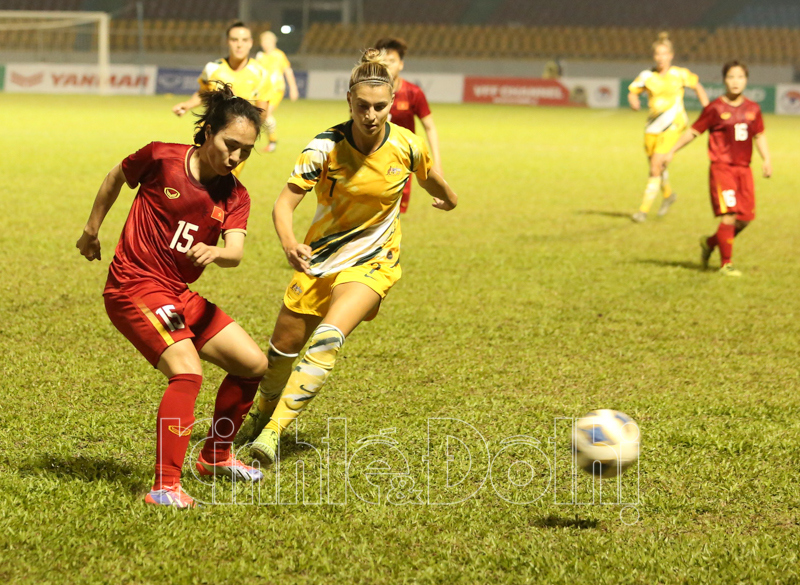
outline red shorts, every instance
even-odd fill
[[[710,185],[710,194],[712,207],[716,216],[732,213],[736,214],[737,220],[750,221],[755,218],[755,199],[753,178],[750,166],[741,166],[722,164],[711,164],[709,173]]]
[[[156,368],[162,353],[171,345],[184,339],[192,339],[198,351],[212,338],[233,321],[224,311],[195,292],[187,290],[178,295],[155,283],[140,283],[115,287],[109,282],[103,294],[107,313],[112,323],[139,351]]]

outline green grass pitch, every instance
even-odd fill
[[[148,508],[142,501],[152,479],[155,415],[165,381],[108,322],[100,291],[133,194],[126,187],[101,230],[103,262],[87,263],[74,247],[104,174],[123,157],[152,140],[189,142],[192,122],[169,113],[175,99],[20,96],[4,94],[0,185],[3,217],[0,298],[0,580],[9,583],[515,583],[798,582],[800,523],[799,267],[800,179],[797,169],[800,118],[766,116],[775,174],[769,181],[757,177],[758,218],[735,243],[734,258],[741,280],[699,270],[698,237],[715,229],[707,194],[705,139],[697,141],[676,157],[671,170],[678,201],[668,216],[637,226],[627,217],[639,203],[647,174],[642,142],[644,114],[621,111],[474,106],[435,106],[446,175],[461,199],[453,213],[437,212],[417,185],[403,227],[403,278],[386,299],[380,317],[352,333],[328,384],[300,421],[298,446],[288,440],[279,479],[271,473],[256,493],[221,481],[213,488],[189,476],[187,490],[217,504],[186,512]],[[271,227],[270,209],[299,152],[316,133],[346,118],[345,103],[284,103],[278,112],[280,141],[277,153],[253,155],[242,177],[254,201],[244,263],[236,270],[208,269],[195,288],[224,308],[265,348],[290,273]],[[595,408],[616,408],[636,418],[643,432],[639,465],[599,493],[582,473],[572,485],[565,423]],[[222,372],[208,365],[196,418],[208,419]],[[300,206],[295,231],[302,237],[315,207],[309,198]],[[294,488],[295,462],[305,460],[305,497]],[[202,440],[208,423],[200,423],[193,440]]]

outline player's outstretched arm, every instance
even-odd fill
[[[420,119],[425,129],[429,144],[433,161],[433,165],[432,169],[436,171],[439,175],[443,175],[441,163],[441,158],[439,148],[439,142],[437,129],[433,119],[433,115],[429,114],[428,116]]]
[[[292,67],[287,67],[284,72],[289,89],[289,96],[291,101],[297,101],[299,97],[299,91],[297,85],[295,76]]]
[[[694,90],[697,96],[699,101],[704,108],[709,104],[709,100],[707,94],[707,93],[701,83],[698,82],[695,87]]]
[[[199,92],[195,92],[189,99],[185,101],[175,105],[172,110],[177,116],[181,117],[190,110],[200,105],[201,104],[201,100]]]
[[[309,260],[312,254],[311,248],[307,244],[298,243],[293,231],[293,215],[294,211],[304,197],[306,192],[292,183],[286,185],[280,194],[274,206],[272,215],[275,228],[282,247],[289,263],[295,270],[303,272],[311,277]]]
[[[95,198],[90,215],[83,232],[76,245],[82,255],[89,261],[101,259],[101,248],[98,234],[104,219],[116,200],[121,190],[122,184],[126,181],[120,164],[117,164],[106,176]]]
[[[223,235],[225,247],[213,246],[200,242],[194,245],[186,254],[195,266],[207,266],[212,263],[224,268],[231,268],[239,265],[243,257],[243,253],[245,234],[241,232],[233,232]]]
[[[765,178],[771,177],[772,173],[771,159],[767,141],[766,134],[762,133],[755,136],[755,145],[763,161],[762,164],[762,171]]]
[[[639,95],[633,92],[628,92],[628,101],[630,106],[632,110],[637,111],[641,110],[641,103]]]
[[[676,152],[688,144],[695,139],[698,135],[695,130],[690,128],[681,136],[673,147],[664,157],[664,163],[665,165],[669,164],[672,160]]]
[[[457,205],[458,197],[449,185],[440,174],[432,169],[425,180],[418,181],[421,187],[427,191],[433,198],[433,207],[447,211],[454,209]]]

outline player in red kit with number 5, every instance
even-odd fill
[[[394,80],[394,100],[391,107],[389,121],[414,133],[416,128],[415,121],[415,116],[419,118],[425,130],[429,142],[433,165],[432,169],[442,176],[442,171],[437,130],[426,97],[421,88],[403,79],[399,76],[404,67],[404,57],[407,50],[407,45],[403,40],[396,38],[382,38],[375,43],[375,48],[385,52],[385,62],[390,74]],[[411,183],[409,179],[404,188],[400,205],[400,213],[406,213],[409,204],[411,191]]]
[[[111,263],[104,294],[106,310],[114,326],[169,380],[157,414],[155,481],[145,499],[147,503],[181,508],[194,507],[194,501],[180,486],[181,471],[194,423],[194,406],[202,381],[201,357],[228,372],[217,393],[213,421],[195,468],[202,475],[223,475],[242,481],[259,481],[263,473],[235,459],[230,450],[231,442],[252,404],[258,386],[267,369],[267,358],[247,333],[219,308],[188,288],[211,262],[223,267],[236,267],[241,259],[251,201],[245,188],[230,172],[249,156],[261,129],[261,111],[246,100],[235,96],[228,84],[216,91],[201,93],[204,110],[197,123],[195,146],[152,142],[111,169],[96,196],[88,222],[76,246],[89,261],[101,258],[98,231],[125,182],[131,188],[139,187]],[[226,246],[216,246],[221,235]]]
[[[730,61],[723,66],[723,77],[727,93],[708,104],[694,124],[678,141],[666,157],[665,163],[669,163],[676,152],[705,131],[709,130],[710,186],[711,202],[715,215],[721,218],[717,233],[709,237],[702,237],[700,242],[702,266],[706,269],[713,250],[719,246],[721,258],[720,273],[727,276],[741,276],[741,272],[733,267],[732,256],[734,238],[755,218],[755,197],[752,173],[750,168],[753,140],[763,160],[762,169],[764,178],[769,178],[772,173],[769,151],[761,111],[758,104],[744,97],[743,93],[746,87],[749,74],[746,65],[737,61]]]

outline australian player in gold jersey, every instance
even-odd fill
[[[447,211],[456,207],[457,195],[437,172],[431,170],[432,161],[424,141],[414,134],[387,121],[393,100],[393,80],[384,62],[382,50],[368,49],[351,74],[347,99],[352,119],[318,135],[301,154],[272,214],[276,230],[289,263],[296,270],[283,299],[268,351],[269,369],[256,406],[237,442],[242,443],[257,437],[252,446],[252,455],[265,462],[275,460],[280,435],[322,387],[347,336],[363,321],[376,317],[383,298],[401,276],[399,209],[404,185],[415,175],[420,186],[433,197],[433,207]],[[292,227],[293,211],[312,188],[316,193],[318,205],[314,220],[303,243],[296,241]],[[293,362],[310,337],[309,347],[295,368]]]
[[[648,96],[649,115],[645,131],[645,148],[649,162],[649,177],[640,208],[631,218],[637,222],[644,222],[651,207],[659,192],[663,195],[662,203],[658,211],[659,216],[664,216],[677,198],[672,191],[664,158],[687,127],[688,120],[683,101],[684,88],[688,87],[695,91],[700,102],[704,108],[708,103],[708,97],[697,76],[686,68],[673,66],[674,50],[667,32],[661,32],[653,45],[655,67],[641,72],[629,87],[628,101],[632,109],[638,111],[641,106],[639,95],[646,92]]]
[[[236,22],[228,28],[226,33],[229,52],[228,57],[207,63],[198,79],[199,89],[189,99],[174,106],[173,111],[176,115],[181,116],[201,104],[200,92],[217,90],[218,82],[230,85],[235,95],[248,100],[263,111],[262,118],[266,119],[268,108],[268,95],[270,88],[269,78],[266,71],[254,60],[249,57],[253,43],[252,32],[243,22]],[[232,173],[238,177],[244,167],[244,160]]]
[[[260,34],[260,42],[262,50],[257,53],[256,58],[257,62],[266,70],[269,77],[271,87],[267,100],[269,104],[266,121],[266,127],[268,135],[269,143],[265,150],[267,152],[273,152],[277,145],[277,126],[274,113],[284,96],[287,84],[288,84],[290,101],[297,101],[299,94],[295,77],[289,61],[284,52],[277,48],[277,36],[269,30]]]

